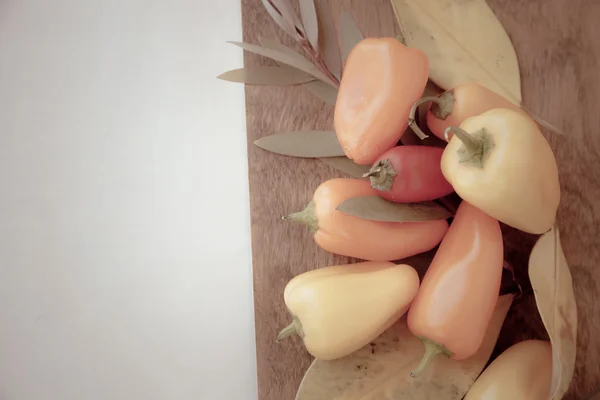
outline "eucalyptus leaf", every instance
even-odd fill
[[[285,65],[280,67],[264,66],[247,66],[244,68],[228,71],[218,76],[218,78],[227,81],[258,85],[264,85],[283,86],[296,85],[315,81],[315,77],[297,69]]]
[[[271,17],[281,29],[296,40],[300,40],[304,39],[305,35],[304,29],[300,20],[294,11],[292,3],[288,0],[262,0],[262,3]]]
[[[255,141],[254,144],[263,149],[278,154],[289,156],[306,158],[335,157],[345,155],[337,139],[335,132],[331,131],[295,131],[293,132],[285,132],[264,137]]]
[[[317,67],[310,61],[292,49],[277,42],[267,38],[259,36],[259,41],[263,47],[264,47],[285,53],[294,58],[301,57],[307,62],[311,64],[313,69],[318,72],[321,76],[317,78],[322,82],[326,83],[330,87],[337,91],[338,83],[334,82],[328,77]]]
[[[319,29],[316,9],[314,0],[300,0],[299,3],[303,26],[304,26],[306,37],[309,42],[314,49],[319,53]]]
[[[559,229],[554,226],[550,231],[542,235],[536,243],[531,253],[529,261],[529,275],[540,315],[551,340],[553,356],[553,373],[550,394],[550,400],[560,400],[569,388],[573,376],[576,361],[578,316],[571,274],[560,242]]]
[[[331,3],[327,0],[315,0],[316,9],[318,18],[319,28],[319,41],[320,55],[329,71],[339,80],[341,76],[342,65],[341,54],[339,46],[337,33],[334,22],[331,10]]]
[[[303,84],[303,87],[310,91],[313,94],[318,97],[326,103],[330,105],[335,106],[337,99],[338,89],[331,86],[320,81],[314,81]]]
[[[342,59],[344,66],[351,51],[358,43],[364,39],[364,37],[356,22],[349,12],[343,8],[339,23]]]
[[[368,172],[371,166],[369,165],[362,165],[354,163],[352,160],[345,156],[341,156],[337,157],[332,157],[320,158],[321,161],[330,166],[352,177],[362,179],[369,179],[362,176]]]
[[[306,372],[297,392],[296,400],[396,400],[400,399],[423,400],[461,400],[465,394],[483,369],[492,353],[504,321],[513,299],[512,295],[500,296],[482,344],[476,354],[469,358],[459,361],[444,357],[438,357],[424,374],[416,378],[409,377],[409,372],[416,362],[423,356],[423,343],[409,331],[405,316],[368,345],[346,357],[331,361],[315,360]]]
[[[447,210],[435,202],[407,203],[396,203],[388,201],[378,196],[357,196],[344,201],[336,209],[349,215],[368,220],[388,222],[414,222],[446,219],[452,216]]]
[[[261,46],[252,44],[236,42],[229,42],[247,51],[270,58],[281,63],[294,67],[311,75],[335,87],[335,84],[319,70],[307,59],[298,53],[286,46],[270,41],[267,42],[272,45],[268,47],[265,45]]]
[[[408,46],[418,48],[424,51],[429,59],[431,79],[443,89],[450,89],[461,83],[476,81],[518,105],[521,103],[521,84],[519,66],[515,50],[509,37],[494,13],[485,0],[458,1],[454,0],[391,0],[398,21]]]

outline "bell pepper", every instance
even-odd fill
[[[476,82],[471,82],[458,85],[452,89],[441,94],[436,98],[429,98],[433,102],[427,113],[427,124],[431,132],[440,138],[445,140],[444,133],[449,126],[458,126],[467,118],[479,115],[489,110],[497,108],[505,108],[522,114],[527,115],[519,106],[513,103],[502,96]]]
[[[447,195],[455,191],[445,179],[441,171],[440,165],[443,149],[434,147],[422,146],[397,146],[387,151],[380,156],[368,173],[363,177],[370,177],[371,186],[377,190],[380,196],[390,201],[404,203],[430,201]]]
[[[450,127],[446,130],[455,133],[445,149],[441,161],[441,168],[444,176],[462,198],[501,222],[528,233],[540,234],[550,229],[555,221],[560,198],[560,189],[557,164],[552,150],[534,121],[520,113],[506,109],[493,109],[475,117],[468,118],[458,127]]]
[[[278,340],[295,333],[301,337],[308,352],[318,359],[329,360],[340,358],[350,354],[372,341],[403,315],[405,314],[419,287],[419,278],[417,273],[410,265],[397,265],[390,262],[363,262],[354,264],[327,267],[307,272],[297,276],[288,283],[284,292],[284,301],[293,317],[293,322],[279,333]]]
[[[516,344],[505,351],[490,364],[471,387],[464,400],[515,400],[519,399],[536,400],[547,400],[549,397],[552,378],[552,371],[553,361],[550,341],[528,340]]]
[[[408,326],[412,333],[421,339],[425,345],[426,352],[418,368],[410,374],[417,377],[437,355],[442,354],[456,360],[462,360],[474,355],[481,345],[498,300],[503,266],[503,242],[499,222],[467,202],[463,201],[460,205],[453,221],[422,281],[421,287],[411,306],[408,316]]]
[[[406,47],[399,41],[393,38],[367,38],[358,43],[349,54],[339,88],[334,115],[334,125],[337,137],[346,155],[357,164],[372,164],[380,154],[396,145],[407,128],[409,113],[413,103],[419,99],[423,92],[428,78],[429,68],[427,56],[421,50]]]
[[[287,216],[282,219],[306,224],[314,234],[314,240],[322,248],[332,253],[373,261],[387,261],[401,259],[430,250],[440,243],[448,228],[447,220],[437,220],[417,222],[405,222],[401,223],[366,220],[346,214],[336,209],[341,203],[350,198],[358,196],[374,196],[379,193],[365,180],[340,178],[326,181],[317,188],[312,200],[304,210]]]

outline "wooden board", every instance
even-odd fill
[[[559,136],[545,133],[553,148],[559,163],[562,195],[559,219],[565,253],[571,268],[578,302],[579,318],[578,357],[574,380],[566,399],[582,399],[600,385],[600,257],[600,23],[600,0],[488,0],[514,42],[521,66],[524,102],[534,113],[564,129],[565,135]],[[305,227],[284,223],[279,216],[301,209],[310,199],[315,188],[324,180],[342,175],[319,161],[282,157],[263,151],[251,143],[259,137],[287,130],[332,128],[332,107],[327,106],[301,87],[281,88],[246,86],[246,97],[257,354],[259,398],[263,400],[293,400],[300,380],[311,360],[297,338],[276,345],[275,338],[280,328],[288,324],[289,317],[282,300],[283,287],[292,277],[309,269],[348,262],[347,258],[329,254],[317,247]],[[353,1],[345,0],[318,0],[330,3],[335,17],[339,14],[342,4],[352,12],[366,36],[394,36],[399,32],[388,0]],[[546,334],[539,321],[532,293],[528,292],[513,308],[504,327],[497,351],[525,338],[545,338]],[[244,41],[257,44],[259,36],[277,39],[288,45],[294,44],[269,18],[259,0],[242,0]],[[534,239],[511,234],[505,256],[514,264],[520,281],[527,281],[526,260]],[[271,65],[271,61],[246,53],[245,65]]]

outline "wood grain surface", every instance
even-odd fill
[[[599,225],[600,221],[600,26],[600,0],[488,0],[513,41],[520,62],[524,103],[536,114],[561,128],[565,135],[559,136],[544,132],[555,152],[559,164],[562,196],[558,222],[562,235],[564,250],[572,272],[579,312],[577,367],[571,388],[565,399],[586,399],[600,384],[600,257]],[[318,185],[325,180],[343,175],[319,161],[284,157],[266,152],[251,143],[258,138],[281,131],[305,129],[332,129],[333,110],[301,87],[266,87],[246,86],[246,99],[255,305],[259,400],[293,400],[300,381],[311,360],[298,338],[275,344],[276,333],[290,321],[282,297],[284,286],[293,276],[311,269],[352,261],[347,258],[329,254],[316,246],[306,228],[281,221],[280,216],[303,208]],[[527,257],[536,238],[506,229],[506,257],[515,267],[517,277],[526,289],[524,295],[512,306],[495,353],[522,339],[547,337],[536,310],[532,292],[527,290]],[[399,33],[389,0],[318,0],[330,5],[336,17],[344,5],[351,12],[366,36],[393,36]],[[270,19],[259,0],[242,0],[244,42],[257,43],[260,35],[294,46],[293,42]],[[274,65],[268,60],[248,53],[244,56],[246,65]]]

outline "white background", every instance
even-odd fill
[[[241,39],[240,0],[53,0],[0,0],[0,400],[190,399],[255,400],[256,389],[243,86],[214,79],[221,72],[242,66],[242,51],[224,42]]]

